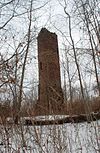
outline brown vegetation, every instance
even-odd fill
[[[93,99],[87,102],[82,103],[80,100],[75,101],[71,103],[72,102],[68,102],[64,103],[63,107],[62,105],[62,110],[60,109],[59,108],[57,112],[57,110],[52,112],[52,114],[55,114],[56,111],[56,115],[65,115],[63,114],[68,115],[78,115],[87,113],[85,111],[85,109],[84,104],[88,104],[85,106],[88,106],[88,110],[91,112],[89,113],[94,112],[100,112],[100,100],[97,96],[97,98],[93,98]],[[42,111],[36,108],[38,107],[34,104],[30,104],[28,103],[27,105],[27,103],[23,105],[21,109],[20,116],[26,117],[30,116],[41,115],[43,114],[44,115],[47,115],[43,113],[45,112],[40,112]],[[5,118],[13,116],[13,110],[12,106],[9,105],[4,103],[5,104],[0,104],[0,116],[3,121]]]

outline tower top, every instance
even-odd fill
[[[46,36],[44,35],[48,36],[52,35],[52,37],[57,37],[57,35],[55,33],[51,32],[45,28],[42,28],[39,33],[38,35],[38,39],[40,36]]]

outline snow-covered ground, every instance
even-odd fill
[[[18,125],[20,126],[14,125],[4,125],[6,126],[0,125],[0,153],[100,153],[100,119],[99,121],[88,123],[80,123],[76,124],[76,123],[71,124],[71,123],[60,125],[54,125],[38,126],[34,126],[28,127],[30,126],[26,126]]]

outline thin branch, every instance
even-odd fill
[[[14,13],[5,23],[4,25],[0,27],[0,30],[4,28],[12,19],[14,17]]]
[[[1,5],[0,9],[6,6],[7,5],[11,4],[13,1],[16,1],[14,0],[12,0],[6,3],[1,3],[2,7]]]

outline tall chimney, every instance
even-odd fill
[[[38,58],[39,76],[39,94],[38,105],[40,109],[41,114],[57,114],[59,111],[63,102],[63,95],[61,87],[60,67],[59,61],[59,57],[58,44],[57,35],[54,33],[49,32],[47,29],[43,28],[42,28],[39,34],[37,40],[38,38]]]

